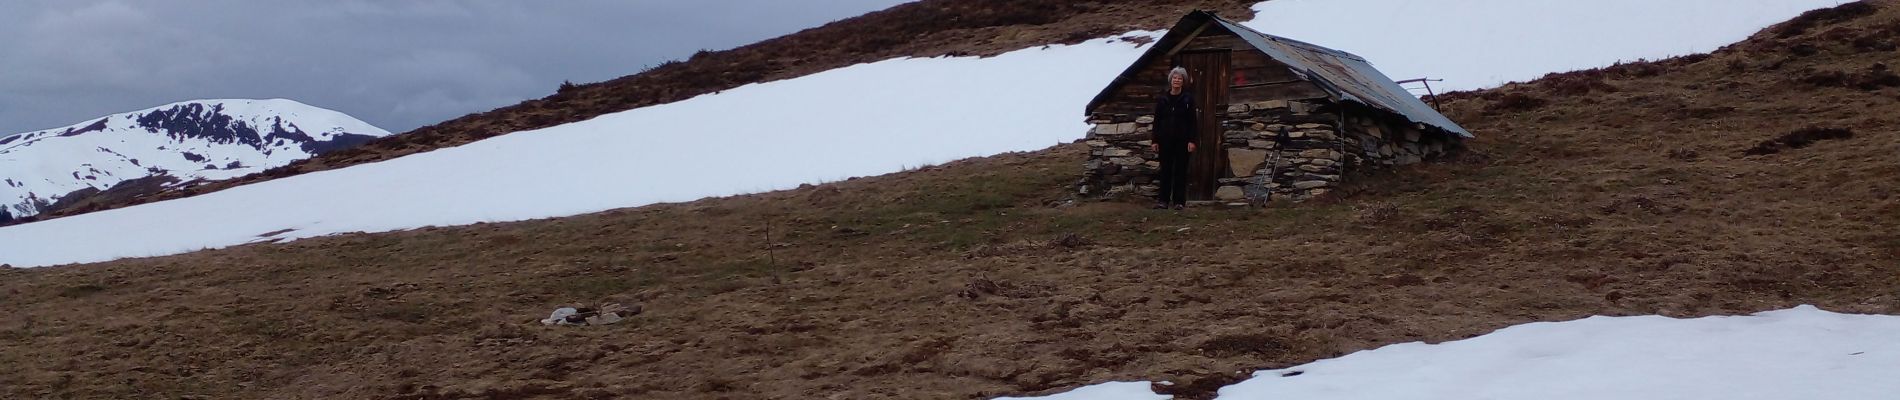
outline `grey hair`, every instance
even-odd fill
[[[1187,77],[1188,72],[1185,68],[1181,67],[1175,67],[1169,71],[1168,76],[1170,80],[1177,76],[1183,77],[1184,81]]]

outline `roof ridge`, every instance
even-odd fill
[[[1364,58],[1352,53],[1286,37],[1265,33],[1240,23],[1229,20],[1210,13],[1212,15],[1226,26],[1235,27],[1242,29],[1250,33],[1262,36],[1264,38],[1278,42],[1283,42],[1299,46],[1305,49],[1329,53],[1358,61],[1368,61]]]

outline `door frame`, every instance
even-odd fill
[[[1173,64],[1187,69],[1189,76],[1188,88],[1196,94],[1195,103],[1200,109],[1196,125],[1197,135],[1194,141],[1198,150],[1191,154],[1189,159],[1187,198],[1193,201],[1213,200],[1215,191],[1219,186],[1219,180],[1227,174],[1227,164],[1221,117],[1227,107],[1231,77],[1231,49],[1198,49],[1178,52],[1173,57]]]

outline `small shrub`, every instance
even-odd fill
[[[1885,63],[1875,63],[1868,70],[1857,76],[1853,84],[1856,88],[1867,91],[1877,90],[1886,87],[1900,87],[1900,75],[1896,75]]]
[[[1798,82],[1819,87],[1833,87],[1852,88],[1867,91],[1873,91],[1888,87],[1900,87],[1900,76],[1891,71],[1888,66],[1883,63],[1876,63],[1864,71],[1856,73],[1834,70],[1804,70],[1804,76],[1797,79]]]
[[[1894,51],[1897,47],[1890,37],[1874,36],[1863,36],[1854,39],[1850,42],[1855,49],[1863,52],[1874,51]]]
[[[1076,248],[1086,247],[1094,243],[1093,241],[1076,233],[1068,233],[1060,236],[1051,242],[1052,246],[1071,249]]]
[[[1380,225],[1394,222],[1401,214],[1400,208],[1395,203],[1374,203],[1366,205],[1353,207],[1355,212],[1355,220],[1360,223],[1366,225]]]
[[[381,319],[413,323],[420,323],[426,321],[434,312],[426,305],[398,302],[385,302],[375,304],[369,307],[367,311],[370,316]]]
[[[628,292],[641,287],[643,280],[635,277],[603,276],[566,280],[556,288],[557,292],[575,298],[598,298]]]
[[[1661,74],[1666,69],[1657,63],[1643,60],[1630,63],[1618,63],[1608,67],[1603,68],[1604,72],[1613,76],[1624,77],[1649,77]]]
[[[1827,70],[1822,71],[1808,71],[1805,76],[1798,79],[1799,82],[1814,86],[1825,87],[1840,87],[1845,86],[1848,79],[1847,73],[1841,71]]]
[[[1672,159],[1682,161],[1693,161],[1699,158],[1699,154],[1696,150],[1690,149],[1672,149],[1667,152],[1667,156]]]
[[[1841,128],[1830,128],[1808,127],[1788,133],[1774,139],[1764,141],[1751,148],[1744,151],[1744,155],[1763,155],[1776,154],[1784,150],[1802,148],[1822,140],[1835,140],[1853,138],[1853,131]]]
[[[1555,74],[1547,75],[1539,84],[1548,89],[1552,94],[1562,96],[1577,96],[1597,92],[1612,93],[1618,90],[1605,82],[1601,73],[1575,73],[1571,74]],[[1590,72],[1598,72],[1594,70]]]
[[[1199,348],[1208,354],[1220,357],[1226,357],[1253,354],[1267,356],[1283,353],[1291,349],[1285,339],[1274,335],[1258,333],[1249,333],[1247,334],[1225,335],[1214,338],[1202,343]]]
[[[1820,49],[1815,45],[1808,43],[1799,43],[1792,46],[1788,47],[1788,52],[1797,57],[1805,57],[1812,56],[1819,53]]]
[[[1738,108],[1731,106],[1718,106],[1714,107],[1687,107],[1673,110],[1668,113],[1674,116],[1686,119],[1712,119],[1733,113]]]
[[[1785,23],[1775,29],[1775,35],[1780,38],[1788,38],[1806,33],[1816,27],[1850,20],[1874,14],[1878,10],[1874,6],[1864,1],[1859,1],[1830,8],[1808,11]]]
[[[1706,53],[1698,53],[1664,60],[1673,66],[1683,66],[1695,64],[1710,59],[1713,55]]]
[[[248,314],[236,317],[229,324],[233,332],[275,339],[285,339],[294,337],[300,333],[292,324],[283,319],[265,315]]]
[[[71,286],[61,289],[58,295],[62,297],[73,298],[78,298],[88,296],[105,290],[106,288],[103,286],[92,284],[80,284],[82,285]]]
[[[1549,102],[1542,98],[1522,93],[1514,92],[1501,95],[1497,100],[1486,107],[1487,113],[1514,112],[1520,112],[1532,110],[1543,107]]]

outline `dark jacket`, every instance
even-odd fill
[[[1185,148],[1186,144],[1192,141],[1196,135],[1196,121],[1200,111],[1195,102],[1193,92],[1184,89],[1180,95],[1171,95],[1164,91],[1158,96],[1154,113],[1154,121],[1151,139],[1166,148]]]

